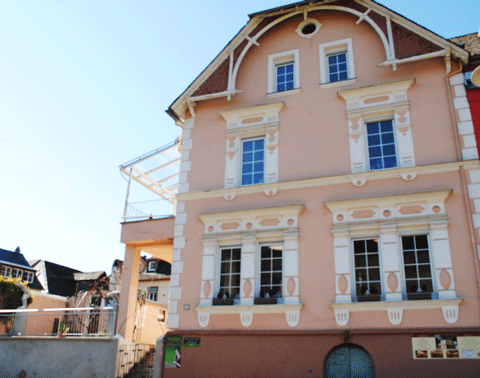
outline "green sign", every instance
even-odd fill
[[[186,347],[200,347],[200,338],[184,338],[183,346]]]
[[[178,335],[172,335],[170,336],[166,336],[165,347],[165,368],[181,368],[182,346],[182,336]]]

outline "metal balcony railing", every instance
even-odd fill
[[[86,308],[62,308],[38,309],[0,310],[0,336],[104,336],[113,337],[115,330],[117,311],[116,307],[111,307],[99,308],[90,307]]]

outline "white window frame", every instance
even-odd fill
[[[151,286],[153,287],[148,287],[147,295],[147,299],[151,301],[157,302],[158,300],[158,286]],[[155,294],[155,299],[151,299],[151,294]]]
[[[412,125],[410,119],[409,103],[407,97],[407,91],[415,81],[412,79],[403,81],[349,90],[339,91],[338,93],[346,102],[347,107],[348,129],[351,165],[351,173],[382,171],[387,169],[371,171],[370,167],[366,123],[382,121],[391,119],[393,124],[397,163],[397,167],[392,169],[411,167],[416,166],[414,151],[412,131]],[[355,186],[361,186],[365,184],[366,178],[357,177],[351,181]],[[414,179],[414,174],[402,174],[402,178],[408,181]]]
[[[240,165],[239,172],[240,176],[238,179],[240,186],[260,185],[265,183],[265,179],[266,157],[266,145],[267,139],[265,135],[260,135],[258,136],[241,139],[241,146]],[[244,143],[249,141],[253,141],[254,142],[258,140],[263,140],[263,173],[262,182],[259,183],[243,184],[243,163],[244,147]],[[252,180],[253,182],[254,176],[254,175],[253,175]]]
[[[12,277],[16,279],[17,279],[20,277],[21,280],[23,277],[23,270],[16,268],[15,267],[12,271]],[[13,277],[13,273],[15,273],[15,277]]]
[[[407,232],[402,232],[398,234],[399,257],[401,261],[401,265],[402,269],[401,271],[402,281],[402,296],[403,300],[409,300],[408,297],[406,278],[403,245],[402,237],[419,236],[425,235],[427,237],[429,262],[430,266],[431,274],[432,288],[431,299],[438,299],[438,285],[435,274],[436,270],[434,264],[434,260],[432,254],[432,242],[429,230],[423,230],[425,231]]]
[[[333,225],[332,229],[335,266],[335,280],[336,302],[330,305],[334,310],[337,324],[341,326],[348,324],[350,312],[361,311],[387,311],[390,322],[395,325],[402,323],[403,310],[434,309],[441,309],[446,323],[453,324],[458,320],[459,308],[462,299],[457,298],[450,247],[448,221],[444,203],[453,190],[442,190],[438,191],[382,197],[327,202],[323,203],[333,214]],[[353,248],[352,239],[366,239],[379,235],[379,246],[382,281],[382,291],[385,295],[380,302],[353,302],[354,279]],[[429,243],[429,254],[433,291],[430,299],[409,299],[406,294],[405,267],[403,257],[402,236],[427,235]],[[402,208],[415,210],[412,212],[403,212]]]
[[[27,282],[32,283],[33,283],[35,275],[33,272],[28,272],[27,277]]]
[[[222,255],[222,251],[226,249],[240,249],[240,279],[239,296],[241,289],[241,281],[242,267],[241,260],[242,250],[242,246],[237,244],[233,245],[223,245],[219,246],[216,255],[215,283],[213,297],[217,299],[221,288],[221,271]],[[227,298],[230,299],[234,299],[235,304],[239,304],[241,300],[234,298]]]
[[[262,105],[229,111],[219,113],[227,121],[226,134],[225,165],[225,188],[232,188],[243,187],[242,182],[242,173],[243,141],[250,139],[264,138],[264,174],[263,183],[270,183],[278,182],[279,127],[278,129],[279,112],[284,108],[284,102],[277,102],[266,105]],[[224,193],[224,198],[228,200],[233,200],[236,194],[236,190]],[[269,195],[267,190],[264,192]]]
[[[327,88],[351,84],[356,82],[357,79],[355,75],[354,60],[352,38],[347,38],[345,39],[339,40],[321,44],[319,46],[320,76],[320,88]],[[330,83],[328,59],[328,56],[345,52],[347,57],[347,62],[348,78],[345,80],[341,80]]]
[[[3,266],[2,269],[2,275],[4,278],[8,278],[11,277],[12,273],[12,268],[7,266]]]
[[[267,242],[257,243],[255,252],[256,256],[256,279],[255,298],[265,298],[260,296],[261,288],[261,276],[262,272],[261,265],[262,260],[261,255],[261,251],[262,247],[281,246],[282,256],[281,261],[282,259],[282,277],[281,284],[282,290],[281,289],[282,294],[281,297],[277,297],[277,304],[283,303],[284,295],[285,277],[284,270],[285,272],[284,265],[284,244],[283,240],[276,242]]]
[[[358,302],[358,299],[356,291],[356,273],[354,243],[356,241],[363,241],[373,239],[377,239],[380,277],[380,301],[382,301],[386,298],[384,294],[385,290],[383,282],[384,282],[384,275],[382,266],[382,256],[381,245],[379,236],[373,236],[369,235],[364,237],[355,237],[350,240],[351,259],[352,285],[351,292],[352,297],[352,301]]]
[[[301,88],[300,89],[299,60],[299,49],[268,55],[268,80],[267,97],[270,98],[286,95],[299,93]],[[290,90],[281,91],[277,91],[277,66],[282,65],[288,63],[293,63],[294,88]]]
[[[396,169],[400,167],[399,162],[398,148],[397,141],[395,122],[392,114],[391,116],[385,117],[365,118],[364,121],[364,127],[363,125],[365,136],[365,155],[367,160],[365,165],[368,167],[367,171],[379,171],[389,169]],[[384,121],[392,121],[392,126],[394,141],[396,162],[396,166],[387,168],[376,169],[372,169],[370,163],[370,156],[368,140],[368,130],[367,128],[368,124],[377,123],[383,122]]]
[[[157,265],[157,261],[153,260],[154,261],[149,261],[148,266],[148,272],[155,272],[156,270]]]

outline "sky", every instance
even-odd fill
[[[248,21],[248,14],[291,3],[280,0],[202,0],[149,1],[145,0],[114,0],[51,1],[1,0],[0,8],[0,248],[13,251],[18,245],[28,260],[43,259],[84,271],[110,271],[114,259],[123,259],[125,248],[120,242],[121,221],[127,186],[117,167],[121,164],[170,142],[180,135],[180,130],[164,111],[172,103]],[[384,5],[445,38],[478,32],[480,24],[480,0],[400,0],[394,1],[378,0]],[[154,198],[138,185],[132,185],[132,200]]]

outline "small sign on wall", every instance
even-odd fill
[[[200,338],[196,338],[188,337],[190,338],[185,337],[183,341],[183,346],[186,347],[200,347]]]
[[[466,336],[458,337],[455,335],[437,335],[430,337],[413,337],[412,339],[413,359],[457,359],[480,358],[480,337],[474,336]]]

